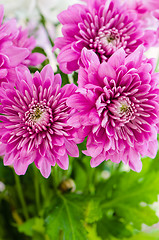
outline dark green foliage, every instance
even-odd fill
[[[73,75],[72,74],[74,84],[79,85],[77,84],[78,78],[78,73],[76,72],[74,72]]]
[[[46,56],[47,56],[47,55],[43,48],[37,46],[37,47],[34,48],[32,52],[34,53],[37,52],[42,54]]]
[[[46,225],[46,231],[50,237],[51,240],[58,239],[80,240],[85,240],[87,239],[86,235],[86,231],[82,223],[84,218],[84,213],[85,201],[82,195],[72,194],[64,195],[58,194],[56,198],[51,205],[51,207],[47,214],[49,216],[47,216],[45,221]],[[60,236],[64,236],[62,237],[60,239]]]
[[[142,225],[145,224],[151,226],[159,221],[159,220],[151,206],[157,199],[159,192],[159,179],[158,154],[154,160],[147,158],[143,159],[143,169],[140,174],[132,171],[127,172],[123,171],[123,165],[112,164],[110,161],[101,163],[97,168],[90,168],[90,158],[83,155],[81,150],[85,149],[85,142],[79,145],[80,153],[79,158],[70,158],[69,170],[65,171],[56,166],[52,168],[52,175],[47,179],[43,178],[40,173],[33,164],[28,168],[26,175],[19,177],[24,199],[27,207],[28,217],[24,211],[24,207],[20,199],[14,171],[12,167],[4,167],[1,159],[0,164],[0,181],[5,184],[5,189],[0,192],[0,240],[10,240],[14,239],[19,240],[101,240],[139,240],[155,240],[159,239],[159,232],[142,232]],[[65,192],[62,190],[61,183],[73,183],[73,187],[66,186]]]

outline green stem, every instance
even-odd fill
[[[46,21],[43,15],[40,13],[41,18],[41,22],[43,26],[48,37],[50,43],[53,48],[54,44],[54,43],[51,38],[47,28],[46,25]]]
[[[35,194],[35,198],[37,211],[39,214],[40,208],[40,195],[39,180],[39,174],[38,170],[34,165],[34,180]]]
[[[59,240],[63,240],[64,236],[64,232],[61,230],[60,229],[59,236]]]
[[[53,182],[53,186],[55,190],[57,189],[59,181],[58,176],[58,171],[57,167],[59,166],[55,165],[54,168],[52,168],[51,174]]]
[[[24,214],[26,221],[29,217],[26,204],[23,193],[22,188],[20,181],[20,177],[14,172],[15,180],[17,191],[19,198],[20,201],[22,206],[23,212],[23,213]]]
[[[120,170],[123,164],[122,160],[118,165],[117,170],[117,171],[121,171]]]

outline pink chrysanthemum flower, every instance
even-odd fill
[[[27,66],[35,66],[43,62],[46,58],[43,54],[39,53],[32,53],[32,51],[35,47],[36,45],[36,41],[34,37],[28,37],[28,30],[26,29],[24,30],[23,31],[21,27],[18,29],[19,31],[17,38],[13,40],[14,45],[21,48],[25,48],[28,49],[30,54],[23,60],[22,64],[26,65]]]
[[[61,168],[66,169],[68,168],[68,154],[74,157],[78,157],[78,148],[74,141],[74,128],[67,124],[68,119],[72,113],[72,109],[66,105],[66,99],[78,88],[73,84],[68,84],[61,88],[61,79],[60,74],[54,75],[50,65],[44,67],[41,73],[36,72],[33,78],[28,70],[22,73],[17,71],[19,81],[15,81],[15,88],[12,84],[6,83],[2,83],[2,87],[0,89],[0,100],[1,98],[0,112],[4,115],[0,117],[1,122],[0,127],[0,155],[4,155],[4,165],[13,165],[16,173],[19,174],[25,174],[28,165],[34,162],[37,167],[41,172],[44,177],[48,177],[51,170],[51,166],[54,166],[56,162]]]
[[[10,20],[2,24],[4,12],[3,6],[1,4],[0,6],[0,80],[1,82],[4,78],[8,77],[8,73],[11,72],[9,71],[19,65],[29,54],[29,50],[25,48],[21,48],[14,46],[13,41],[18,35],[18,31],[19,32],[16,26],[16,21],[13,19]]]
[[[156,10],[159,9],[159,2],[155,0],[133,0],[125,1],[127,0],[122,0],[122,1],[127,3],[130,7],[131,8],[135,9],[139,14],[145,14],[146,12],[150,12],[151,10],[151,12]]]
[[[15,67],[20,66],[22,66],[21,67],[23,71],[24,65],[35,65],[41,63],[45,58],[46,57],[41,54],[37,53],[32,53],[32,51],[35,45],[35,40],[32,38],[28,38],[26,30],[22,31],[21,28],[17,28],[15,19],[12,19],[2,23],[4,14],[4,9],[2,5],[0,5],[0,84],[2,83],[1,82],[9,80],[9,81],[13,81],[13,80],[15,76]]]
[[[88,135],[87,144],[87,149],[84,153],[92,157],[90,166],[95,167],[105,160],[109,159],[114,162],[118,163],[122,161],[126,164],[128,163],[131,168],[136,171],[140,171],[142,167],[140,156],[147,156],[154,158],[158,149],[157,140],[157,135],[159,119],[159,92],[158,85],[159,73],[153,73],[154,69],[154,63],[152,59],[143,59],[143,47],[141,46],[133,53],[127,56],[122,48],[118,50],[111,56],[107,62],[100,63],[95,53],[91,50],[82,50],[82,61],[84,66],[79,69],[79,89],[67,101],[68,107],[74,107],[78,112],[70,118],[69,123],[73,126],[79,129],[78,137],[83,138]]]
[[[61,49],[60,53],[57,59],[63,72],[68,73],[78,69],[80,64],[81,52],[84,47],[88,49],[92,49],[98,56],[101,62],[103,61],[107,61],[112,54],[120,48],[123,47],[126,53],[129,54],[133,52],[139,45],[145,41],[143,29],[140,26],[140,22],[135,11],[128,8],[126,4],[122,4],[117,1],[119,0],[113,0],[109,1],[105,0],[87,0],[87,5],[77,4],[71,6],[66,10],[60,13],[58,16],[59,21],[63,24],[62,32],[64,37],[57,38],[55,41],[55,48]]]
[[[153,0],[128,0],[130,1],[123,0],[128,7],[128,8],[133,9],[135,10],[138,16],[138,19],[140,19],[141,25],[144,30],[145,28],[145,37],[144,35],[145,42],[145,46],[155,46],[159,44],[159,20],[159,1]]]

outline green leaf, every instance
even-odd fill
[[[43,48],[42,48],[38,46],[36,46],[33,50],[32,52],[34,53],[38,52],[36,53],[40,53],[46,56],[47,56],[47,55]]]
[[[18,226],[18,231],[25,234],[27,236],[33,237],[34,240],[35,238],[41,240],[39,239],[44,239],[45,235],[44,220],[42,218],[34,217],[36,218],[32,218],[28,220],[21,225]],[[38,238],[35,237],[38,236]]]
[[[81,240],[85,240],[87,239],[86,235],[86,231],[84,227],[82,222],[84,218],[84,210],[85,202],[83,196],[75,194],[63,194],[65,195],[58,194],[56,198],[54,200],[51,206],[51,209],[49,209],[46,215],[47,215],[45,220],[46,230],[47,234],[50,236],[51,240],[58,239]]]
[[[73,162],[73,172],[75,180],[76,185],[76,189],[77,191],[81,191],[84,190],[87,185],[88,181],[87,183],[87,173],[85,167],[85,165],[84,167],[82,161],[77,160]]]
[[[154,170],[154,171],[158,171],[159,173],[159,150],[155,158],[155,160],[154,158],[151,162],[150,168]],[[158,135],[159,137],[159,134]]]
[[[77,84],[78,78],[78,73],[76,72],[75,71],[72,75],[74,84],[77,85],[79,84]]]
[[[130,226],[124,223],[125,222],[121,220],[123,219],[119,219],[115,216],[114,216],[111,218],[106,216],[102,216],[104,217],[97,223],[97,231],[98,235],[102,237],[103,240],[108,239],[109,236],[114,235],[113,236],[121,239],[123,236],[126,237],[130,237],[132,234],[132,230]]]
[[[113,209],[115,209],[116,214],[123,217],[125,222],[129,222],[130,223],[132,222],[133,227],[140,230],[143,223],[144,223],[149,226],[151,226],[159,221],[158,217],[156,215],[155,211],[153,210],[148,206],[141,206],[143,207],[138,206],[126,205],[120,204],[122,205],[117,205],[117,207]]]
[[[13,172],[13,171],[11,167],[5,166],[3,164],[2,158],[0,158],[0,181],[2,181],[5,185],[9,185],[13,186],[15,183]]]
[[[159,174],[155,174],[157,173],[151,169],[148,169],[146,166],[141,173],[136,173],[132,171],[128,172],[123,172],[116,174],[112,175],[109,179],[103,183],[98,184],[97,189],[97,195],[103,198],[101,206],[106,214],[111,210],[114,215],[121,219],[124,224],[130,224],[136,229],[141,230],[142,223],[144,223],[150,226],[158,222],[159,220],[155,212],[149,205],[156,201],[157,201],[157,196],[159,193]],[[143,164],[146,163],[145,161],[143,161]],[[145,160],[148,161],[148,159]]]
[[[59,66],[57,66],[57,72],[54,74],[60,74],[62,79],[62,86],[63,86],[70,83],[69,80],[68,75],[62,72],[59,68]]]
[[[159,230],[156,230],[150,233],[141,232],[135,235],[128,239],[131,240],[159,240]],[[127,240],[125,237],[123,240]]]
[[[102,208],[100,206],[100,201],[97,199],[93,199],[89,201],[86,206],[85,213],[85,221],[88,223],[92,223],[97,221],[102,218],[103,213],[102,212]]]
[[[23,225],[18,226],[18,231],[22,233],[24,233],[28,236],[32,236],[33,234],[32,226],[34,223],[35,219],[33,218],[34,219],[30,219],[22,224]]]
[[[103,240],[101,237],[97,236],[96,225],[97,224],[92,224],[94,225],[85,225],[85,227],[88,233],[87,232],[87,236],[88,240]]]

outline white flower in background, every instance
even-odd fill
[[[145,54],[147,58],[152,58],[159,59],[159,48],[157,47],[151,47],[147,52],[146,50]]]
[[[58,22],[57,17],[58,14],[65,9],[70,5],[74,4],[75,3],[79,2],[81,1],[73,0],[46,0],[45,2],[45,0],[35,0],[38,7],[40,11],[43,15],[45,18],[46,19],[47,19],[52,22]],[[46,1],[47,1],[47,5],[46,2]]]
[[[57,14],[68,7],[68,6],[81,1],[76,0],[13,0],[15,1],[7,0],[0,0],[0,4],[4,4],[5,14],[8,17],[15,17],[20,20],[22,21],[26,21],[26,19],[32,20],[39,19],[40,19],[39,11],[40,12],[41,12],[47,21],[50,21],[54,23],[58,21],[57,18]]]
[[[15,18],[19,20],[20,22],[24,22],[32,16],[32,18],[37,19],[38,17],[37,10],[35,8],[35,0],[13,0],[15,1],[7,0],[0,0],[0,4],[3,4],[4,6],[5,16],[8,18]]]
[[[47,57],[49,60],[50,64],[52,67],[54,72],[58,71],[57,70],[57,66],[56,68],[57,62],[57,60],[55,56],[52,52],[52,47],[49,41],[48,37],[44,28],[41,24],[37,32],[36,33],[36,38],[37,46],[39,46],[44,49],[47,55]],[[55,30],[53,26],[49,23],[47,23],[47,28],[49,32],[49,33],[52,38],[53,39],[55,35]]]

